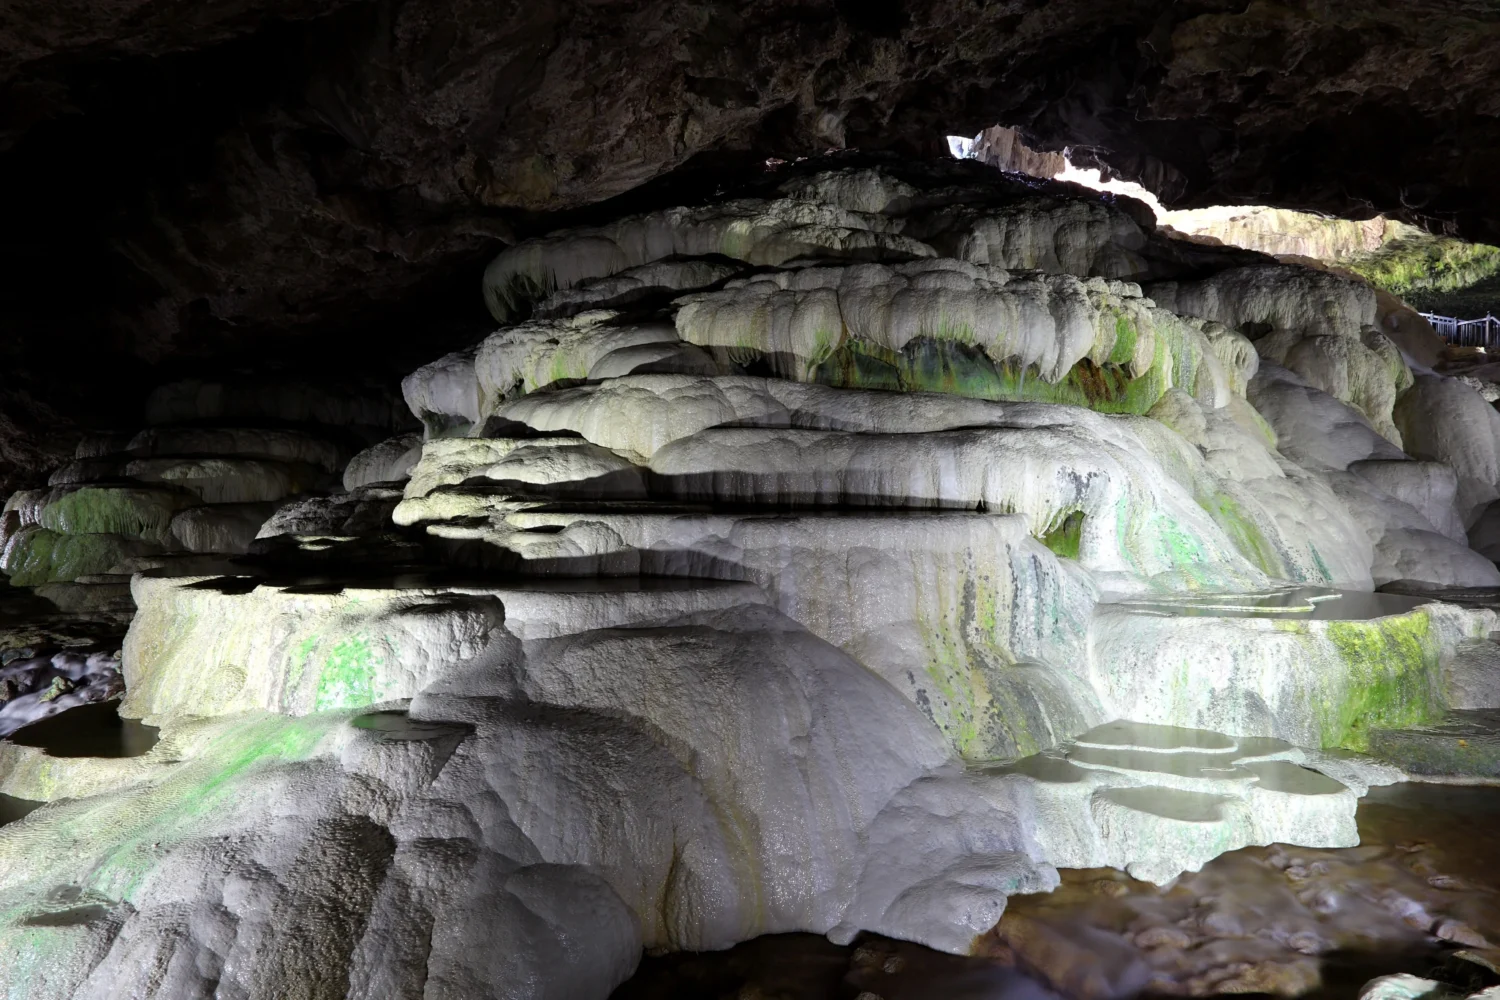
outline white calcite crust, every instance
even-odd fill
[[[344,468],[342,478],[344,489],[349,492],[374,483],[397,482],[408,478],[411,468],[420,459],[422,439],[420,434],[408,433],[386,439],[355,454]]]
[[[1500,586],[1500,416],[1466,383],[1412,372],[1381,332],[1370,289],[1333,275],[1165,245],[1144,208],[1056,186],[885,167],[768,174],[731,200],[649,211],[508,246],[487,268],[483,292],[500,329],[409,374],[401,389],[420,434],[381,388],[181,381],[151,395],[146,432],[91,436],[45,489],[15,494],[0,515],[0,569],[60,601],[131,570],[137,611],[123,648],[124,716],[161,728],[158,743],[140,757],[80,758],[0,742],[0,793],[46,805],[0,830],[0,993],[13,997],[607,998],[646,951],[723,949],[760,935],[809,930],[845,944],[868,930],[963,954],[1000,919],[1008,896],[1055,887],[1058,867],[1113,866],[1161,884],[1246,844],[1354,845],[1356,797],[1403,774],[1359,754],[1379,731],[1438,723],[1450,708],[1500,708],[1495,612],[1371,593],[1376,586]],[[51,681],[41,658],[15,673]]]
[[[1123,320],[1139,331],[1124,363],[1138,371],[1149,367],[1156,351],[1156,323],[1183,325],[1168,313],[1157,318],[1135,285],[1097,279],[1085,282],[1069,274],[1015,276],[999,268],[941,258],[896,265],[812,266],[771,272],[732,281],[722,290],[683,297],[677,316],[677,330],[684,340],[700,345],[756,351],[779,359],[790,376],[821,362],[848,337],[874,347],[898,351],[917,338],[960,341],[979,348],[996,361],[1012,358],[1037,369],[1043,379],[1056,382],[1084,357],[1102,364],[1116,347],[1118,324]],[[1228,392],[1222,376],[1210,380],[1206,392]]]
[[[1412,376],[1397,347],[1377,328],[1376,290],[1358,280],[1295,265],[1232,268],[1195,283],[1156,283],[1148,291],[1161,305],[1178,313],[1213,320],[1240,331],[1253,331],[1255,348],[1263,358],[1294,371],[1307,382],[1357,409],[1376,431],[1399,448],[1403,441],[1391,414],[1397,396],[1412,385]]]
[[[156,961],[176,970],[172,989],[194,991],[205,980],[268,997],[312,975],[347,984],[352,995],[512,996],[559,990],[601,997],[633,967],[641,948],[717,949],[758,934],[810,929],[843,938],[868,928],[960,952],[998,918],[1008,893],[1050,888],[1056,877],[1035,851],[1023,781],[977,781],[952,768],[944,742],[917,709],[855,661],[732,587],[666,588],[653,596],[484,592],[370,591],[321,596],[276,589],[216,594],[201,581],[141,582],[129,647],[131,704],[165,727],[156,751],[119,762],[108,775],[13,746],[0,753],[0,787],[13,795],[83,799],[36,814],[4,837],[0,859],[65,824],[82,834],[68,853],[14,871],[1,890],[0,975],[14,993],[35,984],[21,955],[31,923],[87,906],[92,916],[51,951],[51,986],[89,992],[136,980]],[[413,698],[406,713],[371,714],[370,694],[348,683],[358,660],[375,665],[374,683]],[[582,632],[551,633],[579,599],[609,613]],[[184,656],[207,645],[245,644],[208,677]],[[304,909],[335,886],[353,925]],[[113,853],[119,829],[131,829],[146,855]],[[191,701],[215,718],[173,722],[175,707]],[[361,627],[388,635],[366,651],[353,648]],[[245,598],[265,608],[255,623],[241,616]],[[422,650],[424,669],[394,661]],[[283,621],[290,631],[265,635],[265,620]],[[79,886],[66,900],[50,892],[57,883]],[[278,690],[277,680],[301,675],[297,690]],[[150,868],[123,883],[142,856]],[[376,693],[375,706],[406,705]]]
[[[1041,821],[1037,832],[1044,853],[1062,867],[1117,867],[1143,880],[1166,884],[1184,871],[1195,871],[1219,854],[1252,844],[1289,843],[1351,847],[1360,843],[1352,812],[1357,793],[1343,783],[1301,764],[1310,758],[1284,740],[1234,738],[1190,728],[1136,723],[1114,723],[1081,735],[1076,743],[1000,770],[1030,777]]]

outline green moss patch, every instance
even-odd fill
[[[1438,653],[1427,614],[1419,612],[1367,621],[1329,622],[1326,632],[1344,665],[1347,677],[1341,698],[1324,703],[1319,709],[1323,745],[1367,750],[1371,729],[1403,729],[1439,720],[1445,709],[1436,685],[1439,672]]]
[[[186,507],[196,505],[196,499],[180,491],[131,487],[84,487],[50,504],[41,512],[41,524],[50,531],[68,535],[105,534],[164,544],[170,538],[170,525],[173,515]]]
[[[84,576],[113,572],[128,559],[150,553],[155,547],[143,542],[109,534],[66,535],[41,528],[26,531],[11,547],[4,567],[13,585],[32,587],[55,582],[69,582]]]
[[[1077,560],[1079,557],[1084,516],[1082,512],[1075,511],[1070,513],[1055,527],[1045,533],[1041,539],[1042,543],[1056,555],[1062,558]]]
[[[1379,249],[1369,254],[1339,261],[1340,265],[1361,275],[1375,285],[1405,299],[1421,308],[1444,310],[1452,309],[1464,314],[1482,315],[1499,302],[1500,248],[1435,235],[1409,225],[1391,221],[1388,225],[1386,240]],[[1467,300],[1482,286],[1487,290],[1472,303]]]
[[[1286,571],[1283,562],[1275,547],[1256,524],[1246,516],[1237,501],[1225,493],[1220,492],[1200,502],[1247,560],[1273,578],[1285,577]]]
[[[385,660],[366,636],[352,635],[339,640],[322,660],[314,702],[314,711],[320,711],[364,706],[378,702],[383,696],[382,685],[377,683],[377,672]]]
[[[1118,365],[1128,365],[1133,361],[1138,337],[1138,332],[1135,325],[1125,313],[1121,312],[1116,314],[1115,325],[1115,341],[1107,362]]]
[[[1137,376],[1129,369],[1138,334],[1125,316],[1117,318],[1116,348],[1102,366],[1084,358],[1056,383],[1044,381],[1032,366],[1022,366],[1017,358],[996,362],[980,348],[956,338],[923,337],[912,340],[899,352],[849,337],[808,373],[809,380],[837,387],[936,392],[988,400],[1057,403],[1081,406],[1105,413],[1146,414],[1169,388],[1180,387],[1191,393],[1196,392],[1202,356],[1200,346],[1188,340],[1173,344],[1170,336],[1157,332],[1152,366]]]

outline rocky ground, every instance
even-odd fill
[[[981,941],[973,958],[954,958],[874,936],[846,949],[807,935],[760,939],[722,954],[651,958],[614,994],[615,1000],[756,998],[806,1000],[879,996],[888,1000],[939,996],[960,998],[1198,996],[1232,993],[1352,999],[1372,977],[1403,975],[1433,980],[1418,991],[1461,997],[1500,982],[1493,941],[1500,938],[1500,894],[1494,862],[1500,814],[1500,792],[1491,787],[1401,785],[1373,792],[1358,811],[1361,847],[1327,850],[1274,846],[1233,851],[1164,887],[1136,881],[1110,869],[1064,871],[1061,887],[1046,895],[1014,897],[998,927]]]

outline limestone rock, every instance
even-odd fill
[[[993,399],[1025,398],[1026,370],[1033,367],[1032,390],[1040,400],[1078,403],[1112,411],[1145,412],[1168,387],[1181,385],[1213,407],[1224,405],[1230,392],[1227,376],[1200,331],[1150,307],[1133,285],[1099,280],[1084,282],[1068,275],[1016,276],[997,268],[940,259],[890,266],[877,264],[789,269],[731,281],[723,290],[684,297],[677,316],[677,330],[685,341],[726,351],[737,359],[763,358],[781,377],[857,387],[930,388]],[[1108,364],[1121,385],[1105,392],[1073,368],[1086,358],[1094,371]],[[966,373],[958,368],[960,344],[989,361]],[[952,372],[921,374],[923,365],[953,365]]]
[[[1467,539],[1460,534],[1459,481],[1449,467],[1437,461],[1413,462],[1374,432],[1363,415],[1280,367],[1266,364],[1250,383],[1250,399],[1274,430],[1278,449],[1302,468],[1288,474],[1302,480],[1318,480],[1336,496],[1342,520],[1359,526],[1368,538],[1371,577],[1376,586],[1401,579],[1426,580],[1434,584],[1491,586],[1495,583],[1487,568],[1467,547]],[[1324,546],[1325,551],[1336,552],[1349,546]]]
[[[1116,721],[1080,735],[1074,743],[1044,756],[1022,760],[1002,771],[1032,776],[1041,820],[1037,833],[1043,855],[1061,867],[1084,868],[1108,866],[1127,870],[1136,878],[1165,884],[1184,871],[1195,871],[1218,854],[1251,844],[1294,843],[1333,847],[1359,844],[1354,822],[1355,793],[1342,783],[1295,763],[1296,749],[1277,740],[1243,740],[1208,731]]]
[[[8,575],[15,586],[33,586],[53,582],[74,580],[86,575],[127,573],[157,563],[152,557],[161,552],[161,546],[113,534],[60,534],[39,526],[21,528],[8,542],[0,568]]]
[[[316,465],[330,473],[337,472],[343,467],[347,457],[333,442],[299,431],[240,428],[215,428],[158,426],[143,430],[131,438],[126,450],[139,457],[180,456],[201,456],[258,458]]]
[[[1228,269],[1198,283],[1158,283],[1147,290],[1165,308],[1225,324],[1250,336],[1262,357],[1297,373],[1307,383],[1356,408],[1377,432],[1400,448],[1402,441],[1390,414],[1397,395],[1411,385],[1411,376],[1398,349],[1377,328],[1376,302],[1373,289],[1357,280],[1294,265]]]
[[[1142,253],[1148,238],[1138,221],[1114,204],[1091,200],[1035,196],[1003,205],[962,204],[947,206],[911,219],[903,231],[927,241],[945,257],[1008,268],[1070,274],[1083,278],[1137,279],[1150,272]]]
[[[1414,776],[1426,777],[1494,780],[1500,777],[1500,715],[1492,710],[1456,710],[1446,716],[1427,724],[1375,730],[1370,733],[1369,752]],[[1459,693],[1464,696],[1477,694],[1487,701],[1487,691],[1461,686]],[[1454,678],[1460,682],[1474,679],[1466,670]],[[1473,659],[1466,657],[1462,667],[1471,668],[1477,665]]]
[[[401,381],[403,396],[412,413],[423,423],[429,434],[441,434],[466,430],[479,422],[480,414],[479,388],[474,367],[473,349],[453,353],[421,367]]]
[[[1278,436],[1245,401],[1233,401],[1223,409],[1206,409],[1180,390],[1169,390],[1149,413],[1153,421],[1172,429],[1182,442],[1155,429],[1150,422],[1136,421],[1133,429],[1229,535],[1243,555],[1273,578],[1360,588],[1368,587],[1377,554],[1367,527],[1336,492],[1328,477],[1295,465],[1273,449]],[[1383,527],[1386,515],[1382,509],[1377,520]],[[1183,441],[1197,451],[1182,448]]]
[[[485,528],[433,523],[428,530],[453,544],[491,549],[489,556],[465,550],[464,560],[545,576],[643,575],[754,581],[778,609],[877,672],[930,716],[960,755],[972,758],[1012,757],[1049,746],[1102,720],[1094,695],[1075,673],[1096,592],[1085,576],[1028,535],[1024,519],[1013,515],[849,514],[834,518],[817,515],[727,515],[591,512],[578,515],[516,510],[476,503],[468,510],[489,517]],[[408,499],[398,521],[418,509]]]
[[[268,460],[235,458],[183,458],[171,457],[134,459],[126,467],[127,474],[144,482],[167,484],[187,491],[206,503],[251,503],[277,501],[294,494],[320,488],[331,478],[325,470],[307,464]]]
[[[734,499],[743,502],[1012,509],[1026,514],[1036,537],[1061,529],[1075,511],[1084,517],[1075,527],[1080,561],[1116,586],[1131,587],[1162,572],[1177,580],[1209,569],[1247,585],[1264,579],[1188,492],[1163,473],[1157,459],[1129,426],[1076,407],[993,404],[934,396],[842,391],[763,380],[639,376],[610,384],[527,397],[506,407],[500,415],[540,431],[571,430],[618,453],[649,456],[653,495],[681,500]],[[1157,517],[1172,519],[1173,542],[1145,540],[1167,527]],[[1128,510],[1140,509],[1115,532],[1121,499]],[[408,496],[424,493],[415,476]],[[730,420],[740,427],[715,429]]]
[[[107,456],[99,458],[78,459],[55,468],[48,477],[48,485],[54,487],[84,484],[113,480],[122,476],[128,460],[125,456]]]
[[[1434,525],[1413,507],[1381,491],[1366,478],[1348,473],[1328,472],[1324,477],[1352,515],[1365,528],[1373,547],[1372,578],[1377,587],[1398,580],[1416,580],[1449,587],[1479,587],[1500,586],[1500,577],[1493,571],[1493,563],[1461,542],[1434,530]],[[1390,463],[1397,465],[1416,465],[1420,463]],[[1456,515],[1450,514],[1448,521],[1456,520]]]
[[[1439,982],[1405,973],[1401,973],[1375,978],[1362,986],[1359,995],[1360,1000],[1419,1000],[1419,998],[1434,998],[1448,995],[1450,991]]]
[[[420,434],[411,433],[392,437],[360,452],[351,458],[343,473],[343,486],[347,492],[375,483],[399,481],[408,477],[411,469],[420,456],[421,438]]]
[[[514,242],[488,266],[484,294],[502,328],[409,374],[401,388],[412,421],[383,386],[321,387],[290,379],[175,383],[152,396],[148,432],[84,448],[47,489],[6,504],[2,566],[19,583],[112,590],[130,570],[137,611],[124,647],[125,715],[161,727],[161,742],[138,758],[75,760],[0,741],[0,793],[48,803],[0,833],[0,990],[18,988],[43,953],[49,991],[101,997],[148,988],[164,994],[608,997],[645,949],[723,949],[757,935],[810,930],[844,943],[869,930],[963,954],[999,921],[1009,896],[1053,888],[1057,866],[1114,866],[1162,883],[1245,844],[1353,844],[1355,797],[1401,772],[1352,752],[1451,724],[1452,706],[1491,700],[1496,611],[1365,592],[1376,584],[1497,586],[1500,568],[1462,546],[1483,463],[1399,451],[1390,408],[1410,377],[1361,285],[1220,250],[1164,247],[1143,207],[1016,179],[988,182],[968,168],[870,167],[770,169],[732,198],[635,199],[629,213]],[[1187,929],[1131,928],[1135,948],[1244,932],[1226,907]],[[1233,972],[1233,988],[1293,991],[1309,966],[1265,964]],[[67,697],[75,679],[50,677],[38,700]]]
[[[885,253],[901,258],[934,256],[933,248],[898,233],[899,224],[876,213],[853,210],[804,198],[765,199],[745,199],[702,208],[681,207],[625,218],[601,227],[562,231],[506,249],[487,268],[484,281],[485,297],[492,314],[502,323],[512,318],[528,303],[587,280],[601,278],[674,255],[694,257],[717,254],[759,265],[779,265],[798,257],[811,255],[863,257]]]
[[[60,534],[111,534],[159,544],[169,542],[172,536],[171,523],[177,513],[198,504],[197,498],[188,491],[167,487],[83,487],[50,502],[41,510],[40,525]]]
[[[1283,739],[1302,746],[1365,748],[1372,730],[1440,721],[1449,704],[1443,665],[1457,655],[1461,641],[1487,637],[1492,614],[1392,595],[1354,595],[1308,602],[1303,610],[1210,598],[1183,598],[1099,606],[1091,633],[1091,680],[1106,716]]]
[[[1452,467],[1457,475],[1457,507],[1465,526],[1472,526],[1488,504],[1500,497],[1500,415],[1468,386],[1456,380],[1430,375],[1418,375],[1414,386],[1401,397],[1395,410],[1395,419],[1413,457],[1444,463]]]
[[[1014,129],[996,126],[985,129],[975,137],[969,154],[971,158],[1006,171],[1018,172],[1037,177],[1055,177],[1066,169],[1068,159],[1061,153],[1042,153],[1031,149]]]
[[[62,940],[51,961],[58,982],[134,982],[143,950],[203,954],[180,915],[232,885],[257,900],[272,889],[245,851],[286,849],[303,859],[276,880],[279,912],[318,948],[320,975],[358,974],[389,984],[432,980],[486,984],[505,969],[601,997],[647,947],[711,948],[778,929],[809,928],[848,937],[861,928],[893,932],[957,952],[997,918],[1007,893],[1051,887],[1056,877],[1031,855],[1025,828],[997,821],[1027,808],[1013,778],[976,783],[946,769],[943,743],[916,709],[850,659],[766,609],[682,613],[713,590],[660,591],[655,600],[622,603],[592,631],[518,641],[527,620],[564,622],[577,617],[538,596],[491,591],[371,591],[321,595],[138,579],[141,612],[129,641],[130,711],[147,711],[165,726],[159,751],[122,762],[103,787],[85,770],[48,765],[22,748],[0,748],[7,792],[35,791],[39,764],[64,802],[34,814],[9,850],[65,821],[97,829],[87,818],[134,793],[131,822],[156,847],[128,911],[98,897],[111,919],[106,932]],[[288,953],[273,928],[253,919],[229,925],[227,942],[251,991],[274,991],[310,969],[248,959]],[[53,912],[45,889],[94,864],[110,842],[106,834],[0,888],[21,913]],[[336,880],[378,938],[341,936],[340,924],[305,908]],[[463,821],[464,802],[506,810],[511,818],[450,862],[427,849],[440,838],[478,836],[486,815]],[[198,704],[218,716],[186,727],[172,724],[171,705]],[[562,956],[568,941],[587,941],[587,982]],[[370,710],[403,692],[419,692],[408,713]],[[601,608],[609,593],[557,593],[556,600]],[[0,949],[18,948],[25,915],[0,930]],[[279,705],[299,717],[233,713],[255,705]],[[358,787],[374,795],[375,817],[348,797]],[[246,597],[270,611],[254,623],[242,616]],[[205,674],[202,653],[238,650]],[[481,925],[491,945],[475,951],[467,935]],[[552,929],[525,931],[538,907]],[[552,783],[552,766],[579,780]],[[646,671],[617,669],[621,662],[654,664]],[[748,826],[724,817],[757,816]]]
[[[557,319],[596,309],[612,309],[634,304],[650,297],[700,289],[717,283],[737,273],[741,268],[716,259],[669,258],[656,260],[600,278],[586,280],[575,286],[558,289],[535,306],[534,315],[540,319]]]
[[[388,486],[373,484],[331,497],[314,496],[293,500],[280,505],[260,526],[255,537],[263,539],[286,535],[327,536],[349,536],[375,533],[389,526],[392,512],[401,497],[400,492]]]
[[[238,554],[247,552],[262,526],[277,509],[276,502],[213,504],[191,508],[176,515],[171,521],[171,533],[176,542],[188,552]]]
[[[543,495],[568,495],[615,499],[634,498],[646,495],[644,471],[627,458],[591,442],[574,438],[517,438],[447,439],[427,443],[404,491],[406,497],[421,499],[439,487],[469,483],[510,484],[512,489]],[[398,519],[400,523],[412,523],[421,517],[415,514]]]
[[[120,454],[128,450],[134,434],[127,432],[102,432],[82,435],[72,455],[76,460],[106,457]]]
[[[1467,544],[1467,535],[1455,506],[1457,493],[1457,475],[1450,466],[1437,462],[1365,460],[1349,464],[1348,471],[1363,478],[1385,494],[1409,505],[1424,517],[1438,532],[1455,541]]]
[[[1500,562],[1500,501],[1492,501],[1482,509],[1469,528],[1467,540],[1471,548],[1490,560]]]
[[[567,320],[534,322],[506,328],[483,340],[474,358],[475,375],[479,385],[481,419],[494,413],[505,400],[560,381],[587,379],[602,362],[616,352],[652,345],[676,345],[679,337],[668,323],[625,323],[609,312],[586,312]]]

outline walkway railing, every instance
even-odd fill
[[[1490,314],[1478,319],[1464,320],[1427,313],[1420,313],[1423,317],[1429,321],[1438,334],[1451,344],[1462,346],[1480,346],[1490,348],[1500,346],[1500,319]]]

